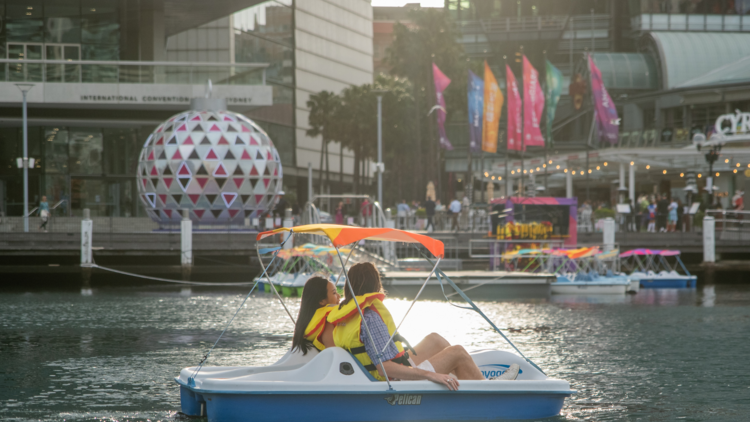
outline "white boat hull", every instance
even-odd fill
[[[597,285],[593,283],[584,284],[562,283],[553,283],[550,287],[552,294],[602,294],[623,295],[626,293],[629,286],[624,284],[620,285]]]

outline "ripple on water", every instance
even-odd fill
[[[551,376],[568,380],[578,393],[567,401],[559,421],[660,420],[743,420],[750,410],[749,368],[739,358],[750,347],[750,288],[716,286],[709,308],[699,292],[654,291],[618,299],[555,297],[549,300],[477,302],[481,309],[531,358]],[[24,294],[0,293],[0,347],[5,363],[0,369],[0,411],[6,421],[178,420],[179,392],[172,380],[182,367],[196,364],[214,342],[245,296],[238,292],[195,291],[189,293],[161,288],[95,290],[91,296],[61,292]],[[267,365],[278,359],[290,345],[291,323],[280,303],[266,294],[251,297],[210,358],[211,365]],[[472,348],[512,349],[477,315],[435,300],[416,303],[401,331],[412,343],[437,330],[452,342]],[[398,322],[408,309],[410,301],[389,298],[387,304]],[[295,315],[300,303],[294,298],[284,301]]]

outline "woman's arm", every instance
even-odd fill
[[[404,380],[429,380],[438,384],[444,385],[452,391],[458,390],[459,384],[458,380],[451,376],[423,370],[422,369],[410,367],[389,361],[383,363],[387,372],[389,377]],[[384,377],[381,365],[377,364],[378,373]]]
[[[327,348],[332,347],[336,347],[333,339],[333,332],[334,326],[330,323],[326,322],[323,333],[320,338],[321,343]]]

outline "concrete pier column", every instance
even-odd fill
[[[566,198],[572,198],[573,196],[573,190],[572,175],[571,171],[567,171],[569,172],[565,173],[566,177]]]
[[[603,232],[603,243],[604,251],[610,251],[614,249],[615,239],[615,223],[614,219],[610,217],[604,219]]]
[[[90,209],[83,209],[83,218],[81,222],[81,247],[80,260],[82,281],[81,294],[87,296],[92,294],[91,289],[90,282],[93,262],[92,249],[93,223],[90,217]]]
[[[285,209],[285,214],[283,222],[283,227],[290,228],[294,226],[294,223],[292,215],[292,209],[290,208]],[[291,249],[293,246],[293,241],[288,241],[290,242],[284,243],[284,249]],[[292,234],[287,233],[284,239],[288,238]]]
[[[633,201],[634,205],[636,200],[635,183],[635,165],[630,165],[629,170],[629,198]]]
[[[714,217],[707,216],[703,218],[703,254],[704,264],[712,264],[716,262],[715,249],[715,221]]]
[[[192,238],[192,222],[189,217],[189,210],[182,210],[181,233],[181,258],[182,276],[183,280],[189,280],[191,275],[193,263]]]
[[[628,190],[625,186],[625,164],[620,162],[619,167],[619,184],[618,193],[619,198],[618,198],[621,202],[625,202],[625,194]]]

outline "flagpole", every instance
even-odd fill
[[[512,187],[513,183],[509,180],[508,174],[509,160],[508,162],[509,146],[507,136],[509,133],[508,128],[510,120],[510,114],[509,109],[506,113],[506,119],[508,123],[506,125],[506,141],[505,164],[505,194],[506,199],[512,197]],[[506,75],[506,93],[508,96],[508,103],[510,100],[509,87],[507,83],[507,73]],[[503,59],[507,70],[507,56],[503,55]]]
[[[524,111],[525,99],[522,93],[521,96],[521,121],[523,126],[522,130],[521,145],[521,173],[519,187],[519,198],[524,196],[525,192],[523,190],[524,186],[525,162],[525,130]],[[521,77],[523,82],[525,82],[523,79],[523,59],[525,56],[523,52],[523,47],[521,44],[520,50],[522,57],[522,68]],[[520,90],[522,92],[524,91]]]
[[[545,118],[547,137],[544,144],[544,162],[543,164],[545,180],[544,184],[545,190],[545,195],[548,195],[548,175],[547,171],[548,159],[548,144],[550,141],[550,129],[549,114],[547,110],[549,98],[545,98]],[[548,85],[547,74],[547,61],[546,50],[543,50],[543,54],[545,62],[545,85]],[[549,90],[549,86],[546,86],[547,90]]]

